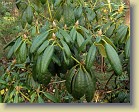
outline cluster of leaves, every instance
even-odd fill
[[[94,0],[48,0],[16,0],[16,5],[20,12],[21,16],[21,25],[22,27],[18,37],[13,40],[5,46],[5,50],[8,46],[10,49],[7,57],[13,61],[9,63],[5,73],[1,76],[0,80],[1,88],[1,102],[9,102],[7,103],[16,102],[14,103],[23,102],[36,102],[40,103],[52,101],[53,102],[75,102],[72,97],[67,91],[65,87],[65,83],[68,71],[74,66],[81,65],[86,71],[93,71],[93,73],[96,77],[97,81],[96,87],[97,91],[104,91],[96,93],[94,97],[94,101],[98,102],[98,97],[100,93],[105,93],[102,103],[106,100],[109,102],[130,102],[129,97],[129,87],[126,87],[125,80],[129,85],[130,71],[129,67],[130,65],[130,28],[122,22],[125,20],[123,18],[127,7],[123,3],[119,4],[114,2]],[[116,57],[115,59],[121,60],[122,73],[117,71],[117,69],[113,63],[114,58],[110,56],[110,51],[109,53],[105,45],[109,45]],[[50,72],[52,76],[48,81],[47,77],[46,72]],[[101,64],[101,73],[96,66]],[[84,96],[79,101],[84,103]],[[105,74],[107,78],[105,78],[100,74]],[[103,85],[100,89],[99,85]],[[50,84],[43,84],[48,82]],[[113,81],[114,75],[115,77]],[[121,101],[121,97],[123,98]]]

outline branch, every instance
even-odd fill
[[[105,85],[105,91],[106,89],[106,88],[109,82],[114,75],[114,71],[108,80]]]
[[[60,81],[49,83],[49,85],[58,83],[62,83],[66,81],[67,80],[64,80]]]
[[[49,1],[47,0],[47,3],[49,14],[52,21],[52,15],[50,7]]]

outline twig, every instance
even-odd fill
[[[57,45],[63,50],[64,49],[56,40]]]
[[[66,81],[67,80],[64,80],[60,81],[49,83],[49,85],[58,83],[62,83]]]
[[[104,72],[104,58],[105,57],[101,56],[101,72]]]
[[[77,59],[72,56],[70,57],[75,60],[78,64],[81,64]]]
[[[118,90],[124,90],[124,88],[120,87],[122,88],[118,88],[110,91],[106,91],[105,93],[111,93]],[[127,91],[129,91],[128,89]]]
[[[6,44],[8,43],[4,36],[2,36]]]
[[[108,80],[105,85],[105,91],[106,89],[106,88],[110,80],[114,75],[114,71]]]
[[[41,14],[38,14],[47,20],[50,21],[49,18],[48,18]]]
[[[109,6],[110,12],[112,11],[111,2],[110,0],[107,0]]]
[[[52,16],[50,7],[49,2],[48,0],[47,1],[48,9],[51,20],[52,20]]]
[[[31,100],[20,91],[18,92],[29,101]]]

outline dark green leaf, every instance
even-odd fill
[[[84,40],[83,36],[79,33],[77,33],[77,43],[79,47],[81,46],[84,41]]]
[[[71,37],[70,36],[65,30],[61,29],[59,31],[63,36],[63,37],[67,43],[70,43],[71,41]]]
[[[113,34],[114,31],[116,26],[114,22],[108,29],[106,32],[106,36],[109,37]]]

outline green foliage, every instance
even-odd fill
[[[1,102],[10,103],[18,103],[22,102],[39,103],[56,102],[54,103],[75,102],[124,102],[130,102],[129,97],[130,97],[129,92],[130,88],[128,87],[130,75],[129,63],[130,57],[130,37],[129,26],[124,24],[124,15],[126,11],[126,5],[119,3],[98,0],[93,2],[84,0],[44,0],[16,0],[16,5],[19,10],[20,16],[20,32],[16,38],[5,46],[5,49],[9,47],[9,51],[6,57],[10,60],[3,70],[3,74],[1,75],[0,82]],[[103,97],[102,100],[100,97],[101,93]],[[124,81],[128,81],[126,85]]]
[[[20,29],[18,23],[16,19],[11,13],[12,9],[11,6],[12,8],[12,3],[10,2],[6,2],[1,0],[0,3],[0,56],[1,58],[4,54],[3,51],[3,47],[6,43],[16,37],[14,36],[18,34],[16,33],[19,33]]]

